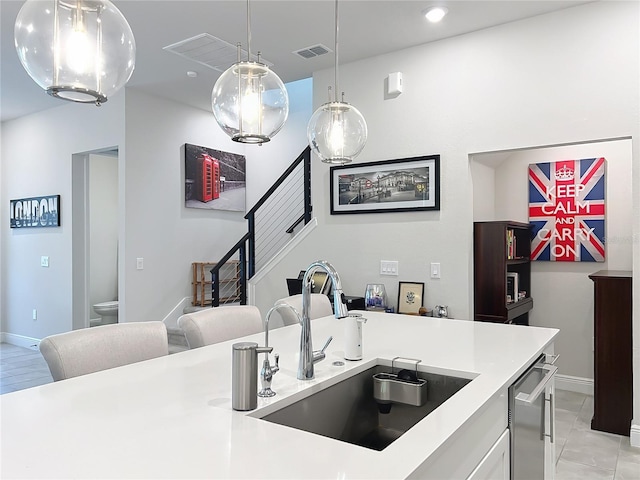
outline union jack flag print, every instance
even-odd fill
[[[605,158],[592,158],[590,159],[570,160],[529,165],[529,221],[532,225],[531,259],[540,261],[603,262],[605,257]]]

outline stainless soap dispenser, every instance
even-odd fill
[[[258,347],[258,344],[254,342],[240,342],[232,345],[232,407],[234,410],[245,411],[257,408],[257,402],[258,358],[258,354],[263,353],[269,353],[274,349],[271,347]]]

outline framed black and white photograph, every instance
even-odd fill
[[[423,305],[424,289],[424,283],[416,282],[399,282],[398,297],[398,313],[403,314],[411,314],[418,315],[420,309]]]
[[[397,211],[440,210],[440,155],[418,157],[338,166],[330,168],[330,184],[331,214],[374,213]]]

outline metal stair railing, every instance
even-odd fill
[[[222,258],[211,270],[212,280],[212,307],[219,306],[222,298],[228,303],[238,302],[243,305],[247,302],[246,282],[276,253],[284,246],[296,229],[303,221],[305,225],[312,219],[311,192],[311,148],[307,146],[298,157],[276,181],[245,216],[248,222],[248,231]],[[237,262],[236,292],[221,292],[221,288],[229,288],[234,282],[224,281],[224,269],[230,260]]]
[[[220,287],[221,283],[221,270],[237,253],[239,257],[237,263],[237,293],[223,295],[228,299],[225,303],[235,303],[236,301],[243,305],[246,305],[246,286],[247,276],[246,271],[247,243],[250,235],[249,231],[228,252],[211,270],[212,280],[212,306],[216,307],[220,305],[221,291]]]

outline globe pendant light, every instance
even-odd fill
[[[247,61],[241,61],[241,49],[238,43],[238,61],[220,76],[213,87],[211,100],[214,117],[223,130],[233,141],[252,144],[261,144],[267,142],[280,131],[287,119],[289,110],[288,93],[282,81],[268,66],[260,62],[260,54],[258,53],[257,61],[251,61],[251,41],[249,0],[247,0]]]
[[[135,65],[135,39],[128,23],[120,11],[109,0],[27,0],[19,12],[16,20],[14,32],[15,45],[20,62],[33,80],[49,94],[58,98],[75,102],[100,104],[106,102],[109,97],[125,85],[132,75]]]
[[[333,164],[343,164],[351,162],[363,149],[367,139],[367,126],[364,118],[357,108],[345,102],[343,93],[340,101],[337,100],[338,84],[338,0],[335,0],[335,72],[334,95],[332,100],[331,90],[329,86],[329,101],[318,108],[311,117],[307,129],[307,136],[311,149],[321,158],[322,162]]]

